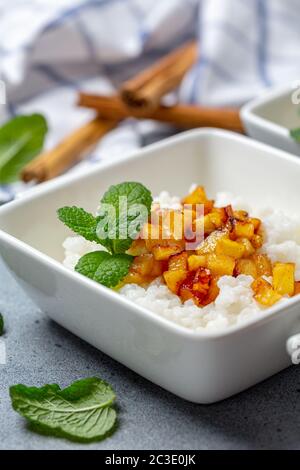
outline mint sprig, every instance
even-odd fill
[[[118,254],[110,255],[109,253],[101,251],[96,251],[85,255],[80,259],[75,268],[76,271],[85,276],[107,287],[111,288],[116,287],[127,274],[134,258],[125,254]]]
[[[89,241],[93,241],[99,243],[100,241],[96,233],[97,229],[97,218],[83,209],[74,206],[72,207],[65,207],[61,208],[57,211],[59,220],[63,222],[66,226],[76,233],[80,235]]]
[[[133,241],[137,236],[140,231],[142,226],[147,220],[150,212],[153,198],[150,191],[140,183],[136,182],[124,182],[110,187],[101,200],[99,211],[101,211],[105,204],[108,204],[114,208],[116,216],[116,220],[108,218],[109,225],[112,227],[115,221],[116,232],[115,236],[111,241],[111,251],[114,253],[125,253],[130,247]],[[120,209],[120,203],[123,199],[126,203],[126,209],[121,214]],[[139,212],[142,207],[143,212]],[[99,221],[102,219],[99,216]]]
[[[0,183],[7,184],[18,180],[23,167],[42,151],[46,134],[48,129],[46,119],[40,114],[27,115],[29,116],[22,115],[15,117],[0,128]]]
[[[297,128],[290,130],[290,135],[296,142],[300,142],[300,128]]]
[[[110,187],[100,202],[99,215],[95,217],[81,208],[75,207],[64,207],[58,210],[58,217],[69,228],[86,239],[98,243],[105,247],[108,252],[101,251],[89,253],[81,258],[75,268],[76,271],[108,287],[116,287],[129,271],[133,258],[125,254],[140,231],[143,225],[148,219],[151,210],[152,198],[150,191],[140,183],[134,182],[126,182]],[[125,210],[120,208],[121,200],[126,201]],[[111,210],[107,214],[107,204]]]
[[[40,388],[26,386],[21,384],[10,387],[10,396],[14,410],[27,419],[30,423],[32,429],[46,434],[81,442],[88,442],[101,440],[111,435],[116,427],[117,416],[114,406],[116,396],[111,386],[104,381],[96,377],[76,381],[67,388],[62,389],[56,384],[46,385]]]

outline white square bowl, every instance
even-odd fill
[[[81,175],[66,176],[43,185],[21,199],[0,208],[0,252],[5,262],[19,283],[43,311],[64,327],[148,379],[183,398],[198,403],[211,403],[228,397],[255,384],[288,366],[290,362],[286,349],[286,341],[289,336],[300,331],[300,297],[289,300],[288,306],[276,306],[261,314],[261,318],[218,332],[195,333],[134,304],[117,293],[65,268],[61,263],[63,256],[62,242],[70,232],[57,219],[56,210],[63,205],[78,205],[89,210],[94,210],[102,193],[112,184],[130,180],[141,181],[156,194],[165,189],[176,195],[184,195],[192,182],[205,185],[209,194],[229,190],[257,206],[271,205],[288,213],[299,211],[300,182],[300,161],[287,154],[235,134],[216,130],[203,129],[185,133],[148,147],[119,162],[92,168]]]
[[[300,143],[294,141],[290,135],[290,130],[296,128],[300,128],[300,106],[292,101],[293,96],[299,100],[299,92],[292,85],[283,87],[277,87],[269,92],[263,94],[263,96],[253,100],[242,107],[241,112],[241,116],[243,123],[248,135],[252,138],[296,155],[300,157]]]

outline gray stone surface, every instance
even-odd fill
[[[218,404],[207,406],[200,406],[188,403],[157,387],[95,349],[57,325],[37,310],[15,283],[0,262],[0,310],[5,317],[6,325],[5,339],[8,357],[7,365],[0,365],[0,449],[71,449],[76,448],[117,449],[254,449],[300,449],[300,368],[293,367],[241,394]],[[117,391],[120,421],[119,429],[112,437],[100,443],[89,445],[74,444],[62,439],[45,437],[33,433],[27,429],[25,421],[12,410],[8,394],[9,385],[18,383],[39,386],[52,381],[64,387],[76,379],[94,375],[98,375],[110,382]]]

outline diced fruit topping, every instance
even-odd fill
[[[140,274],[136,272],[132,271],[129,271],[129,272],[124,279],[123,278],[122,284],[132,284],[143,285],[147,283],[148,279],[147,279]]]
[[[281,299],[281,295],[274,290],[271,284],[264,279],[263,278],[259,278],[252,283],[252,288],[254,292],[254,297],[257,302],[266,307],[270,307],[276,303]]]
[[[176,255],[170,257],[168,263],[168,269],[171,271],[181,270],[186,271],[188,270],[188,256],[187,252],[183,252],[182,254]]]
[[[237,220],[241,221],[245,221],[248,217],[248,212],[241,210],[237,211],[234,211],[233,213],[233,217]]]
[[[240,244],[244,247],[244,252],[243,257],[247,258],[248,257],[255,253],[255,249],[251,242],[251,241],[246,238],[239,238],[235,241]]]
[[[127,252],[129,255],[133,256],[137,256],[148,253],[147,252],[147,248],[146,247],[145,240],[140,239],[134,240],[131,246]]]
[[[216,247],[216,253],[219,254],[223,254],[231,257],[235,259],[237,259],[242,258],[245,252],[245,247],[241,244],[232,240],[222,238],[224,239],[219,240]]]
[[[235,223],[234,230],[234,235],[238,238],[246,238],[250,240],[252,239],[255,233],[255,229],[253,224],[251,222],[245,221],[238,221]]]
[[[179,294],[183,302],[191,299],[199,306],[203,305],[209,293],[211,280],[211,275],[209,270],[204,268],[200,268],[195,272],[189,272],[188,275],[180,287]]]
[[[251,242],[254,248],[257,249],[261,248],[263,244],[263,237],[260,235],[256,234],[251,238]]]
[[[256,267],[258,277],[265,276],[270,277],[268,276],[272,276],[272,266],[271,262],[267,256],[268,255],[262,254],[254,254],[252,257]]]
[[[188,267],[189,271],[195,271],[201,267],[206,267],[207,265],[207,256],[205,255],[191,255],[188,259]]]
[[[236,261],[235,270],[235,276],[241,275],[245,275],[252,276],[255,280],[257,277],[257,271],[255,263],[252,259],[240,259]]]
[[[174,242],[174,244],[167,246],[154,246],[151,250],[156,260],[167,260],[172,256],[174,255],[182,252],[182,246],[179,244],[175,244]]]
[[[153,255],[149,254],[142,254],[144,255],[136,256],[131,266],[131,270],[140,274],[144,276],[150,275],[152,270],[154,260]]]
[[[249,218],[248,221],[254,226],[254,230],[256,234],[259,229],[261,225],[261,220],[256,218]]]
[[[223,238],[229,238],[229,232],[225,230],[216,230],[205,239],[196,249],[196,253],[199,255],[203,255],[207,254],[212,253],[215,251],[219,240]]]
[[[234,209],[230,206],[220,208],[214,207],[214,201],[208,199],[203,186],[198,186],[182,200],[183,207],[179,210],[163,209],[157,204],[152,206],[151,216],[142,229],[138,239],[134,240],[127,253],[135,257],[128,274],[122,283],[134,283],[144,286],[161,276],[171,292],[179,296],[182,301],[192,300],[198,307],[203,307],[215,301],[219,293],[218,281],[220,277],[245,275],[253,277],[252,287],[254,298],[264,307],[271,307],[284,296],[300,295],[300,281],[295,282],[295,265],[291,263],[272,263],[268,256],[262,252],[264,241],[264,232],[260,218],[249,217],[248,211]]]
[[[226,255],[222,255],[213,253],[207,255],[207,267],[214,276],[220,276],[227,275],[232,276],[234,271],[235,265],[235,260],[231,257]]]
[[[156,260],[153,255],[148,253],[149,254],[143,254],[139,256],[135,257],[128,274],[123,282],[124,284],[130,283],[134,283],[139,285],[143,285],[148,283],[158,277],[162,275],[165,269],[164,263]]]
[[[212,201],[208,200],[204,189],[202,186],[198,186],[194,191],[183,199],[182,202],[183,205],[190,205],[203,204],[204,206],[204,214],[210,213],[214,205],[214,201]]]
[[[179,271],[168,271],[164,272],[163,276],[166,283],[168,287],[173,293],[178,294],[181,285],[186,278],[188,274],[187,271],[177,270]]]
[[[276,292],[282,295],[294,296],[295,288],[294,282],[295,276],[295,265],[292,263],[275,263],[273,270],[273,286]]]

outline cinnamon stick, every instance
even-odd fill
[[[163,122],[171,124],[177,127],[186,128],[209,127],[214,127],[241,132],[245,132],[239,115],[239,110],[234,108],[221,108],[205,107],[190,105],[177,105],[169,107],[161,106],[149,112],[134,109],[126,106],[119,97],[115,96],[110,97],[83,93],[80,93],[78,102],[79,106],[90,108],[96,110],[102,118],[109,119],[124,119],[130,117],[141,119],[149,119]]]
[[[141,109],[145,111],[149,111],[159,106],[161,98],[166,94],[177,87],[180,83],[185,74],[195,62],[197,57],[197,45],[196,41],[191,41],[172,52],[133,78],[125,82],[120,89],[120,95],[125,104],[130,107]]]
[[[118,119],[108,120],[103,120],[97,117],[72,133],[62,141],[53,149],[42,154],[36,158],[25,167],[22,172],[21,177],[24,182],[28,182],[33,180],[37,182],[42,182],[53,178],[59,175],[75,163],[81,159],[93,148],[100,138],[116,126],[118,123]]]

